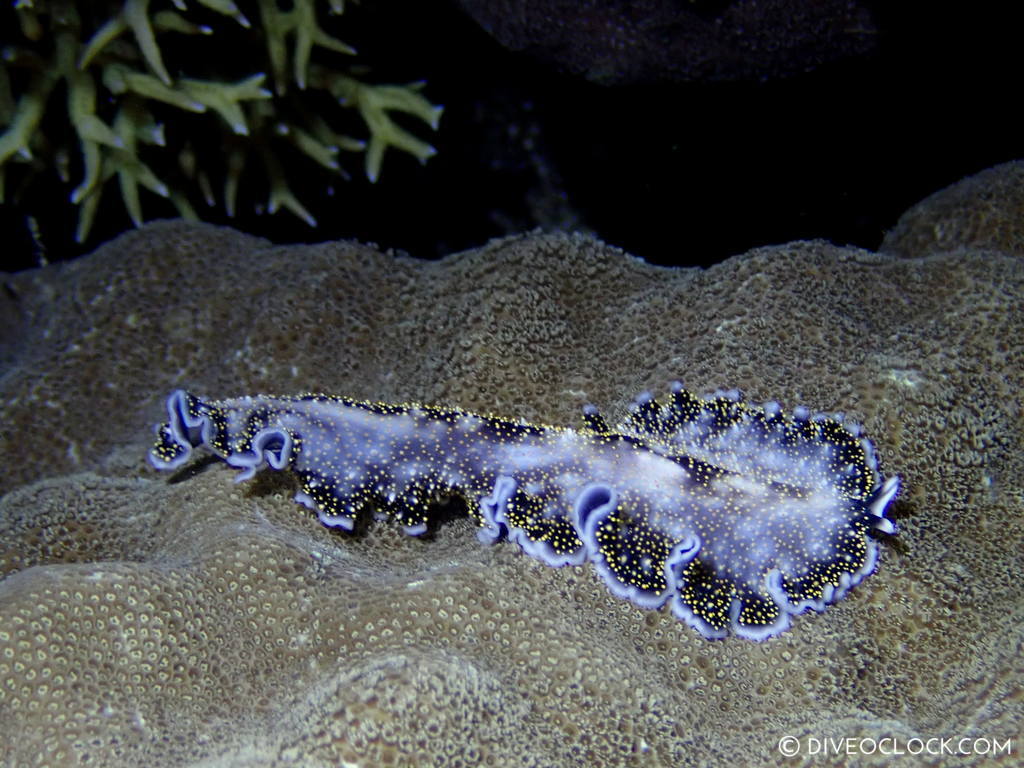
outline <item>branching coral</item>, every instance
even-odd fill
[[[5,177],[15,164],[29,173],[19,175],[18,191],[35,172],[55,170],[65,183],[81,168],[81,177],[69,197],[80,208],[76,240],[87,239],[105,184],[116,176],[126,210],[137,227],[143,220],[140,186],[170,201],[184,218],[199,218],[190,200],[198,195],[210,207],[216,203],[211,175],[223,174],[222,201],[229,216],[235,216],[242,174],[253,157],[262,165],[268,184],[266,208],[272,213],[284,207],[314,227],[317,222],[289,186],[286,171],[288,153],[303,155],[333,175],[347,176],[337,158],[341,151],[365,152],[365,172],[370,181],[378,180],[385,150],[392,146],[425,162],[436,150],[397,124],[393,115],[403,113],[436,129],[441,111],[421,94],[422,83],[383,85],[363,82],[350,67],[338,68],[339,58],[355,55],[355,49],[327,33],[317,16],[322,5],[335,17],[344,11],[344,0],[294,0],[286,11],[274,0],[257,0],[240,7],[230,0],[173,0],[173,8],[163,0],[122,0],[83,6],[68,0],[20,0],[13,5],[21,33],[18,41],[4,40],[0,70],[0,203],[19,195]],[[342,111],[332,112],[330,104],[359,113],[369,138],[357,138],[344,133]],[[194,55],[195,42],[210,35],[236,60]],[[65,95],[67,123],[54,128],[49,120],[62,91]],[[242,77],[225,76],[225,70],[243,68]],[[8,23],[4,36],[17,33]],[[76,144],[81,163],[74,162]]]

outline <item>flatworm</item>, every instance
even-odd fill
[[[294,472],[300,487],[295,500],[315,511],[323,525],[351,531],[363,509],[390,514],[412,535],[425,534],[432,504],[445,495],[460,495],[481,527],[478,537],[489,544],[505,536],[531,555],[554,567],[592,562],[612,593],[652,610],[669,603],[673,614],[711,640],[734,634],[759,641],[786,631],[793,615],[835,603],[876,568],[879,547],[871,531],[897,532],[886,512],[899,491],[899,478],[882,479],[872,443],[841,414],[813,414],[803,407],[786,416],[777,402],[749,405],[735,389],[697,398],[676,382],[662,401],[642,392],[621,424],[612,430],[594,406],[585,406],[581,430],[537,425],[449,408],[414,404],[389,405],[318,394],[246,397],[207,402],[179,389],[167,398],[168,423],[161,425],[149,459],[157,469],[174,469],[187,461],[193,448],[203,447],[241,471],[236,481],[248,479],[263,467]]]

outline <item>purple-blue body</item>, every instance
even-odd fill
[[[179,389],[167,399],[168,422],[160,427],[150,460],[159,469],[179,468],[200,445],[241,470],[240,481],[264,467],[290,470],[298,477],[297,501],[316,511],[322,524],[351,531],[363,511],[390,513],[412,536],[426,532],[431,511],[440,497],[460,495],[481,526],[479,537],[489,543],[506,536],[531,555],[553,566],[592,562],[613,593],[650,609],[669,603],[675,615],[710,639],[735,634],[758,641],[785,631],[792,616],[809,608],[822,611],[875,569],[879,547],[868,531],[896,532],[886,513],[898,490],[898,478],[882,479],[871,443],[840,415],[811,414],[804,408],[787,417],[775,403],[752,407],[733,390],[698,399],[675,383],[668,398],[658,401],[642,393],[625,422],[611,430],[593,407],[584,409],[584,427],[578,430],[538,425],[435,406],[371,403],[324,395],[244,397],[207,402]]]

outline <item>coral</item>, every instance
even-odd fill
[[[765,80],[804,72],[839,59],[866,53],[874,47],[877,33],[869,4],[850,0],[728,0],[677,2],[673,0],[457,0],[465,12],[506,48],[530,54],[561,70],[606,85],[656,81]]]
[[[27,165],[30,172],[56,170],[66,183],[71,175],[72,142],[77,143],[83,175],[70,197],[80,207],[76,240],[87,239],[105,184],[116,176],[126,210],[136,227],[143,221],[140,187],[169,200],[183,218],[198,219],[195,198],[215,206],[213,177],[223,176],[222,201],[229,216],[236,212],[240,182],[253,157],[261,163],[268,181],[267,211],[288,210],[314,227],[317,223],[288,183],[286,158],[303,156],[335,176],[345,176],[338,156],[341,151],[365,151],[364,171],[371,181],[378,180],[385,150],[392,146],[425,162],[435,149],[397,124],[392,115],[402,112],[436,129],[441,112],[420,93],[422,82],[402,86],[370,84],[337,64],[356,51],[325,32],[318,19],[318,9],[341,15],[343,1],[294,0],[286,12],[273,0],[255,2],[255,24],[230,0],[198,0],[204,14],[177,0],[177,10],[152,7],[148,0],[124,0],[83,7],[68,0],[24,0],[14,6],[22,37],[6,47],[0,76],[0,203],[15,185],[4,177],[15,164]],[[369,136],[369,142],[346,135],[336,127],[339,105],[359,112]],[[62,86],[66,91],[69,131],[45,119]],[[211,35],[236,61],[228,62],[194,40]],[[225,79],[216,69],[249,67],[245,76]],[[246,41],[262,37],[264,59]],[[313,60],[315,51],[336,53],[336,59]],[[274,91],[267,90],[267,73],[268,68]]]
[[[905,212],[885,238],[879,250],[907,257],[920,257],[936,252],[961,248],[1000,250],[1024,256],[1024,160],[1005,163],[983,170],[929,196]]]
[[[205,765],[725,765],[778,763],[781,737],[1013,737],[1019,751],[1024,549],[1020,392],[1024,386],[1024,264],[1014,256],[964,251],[908,260],[815,241],[758,249],[707,270],[659,269],[586,237],[535,236],[507,239],[432,264],[346,242],[286,248],[207,224],[158,223],[130,232],[80,262],[5,277],[0,299],[0,450],[5,460],[0,522],[0,759],[12,764]],[[165,393],[183,381],[201,392],[326,390],[368,399],[435,402],[570,425],[585,401],[606,403],[609,422],[622,419],[633,391],[661,386],[675,374],[699,390],[738,385],[754,400],[849,412],[876,441],[887,471],[899,471],[907,489],[892,511],[902,531],[894,544],[881,543],[884,569],[824,616],[808,616],[771,643],[707,642],[666,612],[645,611],[613,597],[583,567],[545,568],[507,542],[481,548],[471,521],[454,513],[429,539],[411,538],[384,521],[353,534],[327,530],[290,499],[298,488],[277,472],[237,486],[224,465],[194,466],[170,483],[143,462]],[[929,764],[963,765],[964,757],[935,754]],[[823,757],[803,752],[791,764],[821,765]],[[859,765],[890,759],[877,755],[843,758]]]

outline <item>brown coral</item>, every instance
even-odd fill
[[[874,47],[877,32],[867,3],[842,0],[730,0],[676,2],[668,0],[459,0],[459,6],[504,46],[515,51],[524,51],[565,71],[605,85],[672,80],[770,79],[804,72],[838,59],[865,53]]]
[[[532,236],[502,241],[432,264],[348,243],[283,248],[208,225],[157,224],[129,233],[82,262],[9,277],[0,316],[19,318],[0,345],[10,365],[0,384],[0,446],[7,463],[0,521],[0,758],[13,765],[91,764],[400,765],[673,765],[777,762],[779,738],[983,736],[1020,739],[1022,588],[1021,413],[1024,272],[1017,258],[963,253],[907,261],[815,242],[760,249],[705,271],[655,268],[587,238]],[[389,400],[414,399],[574,424],[581,402],[599,402],[613,420],[637,389],[658,388],[675,376],[697,389],[739,385],[752,397],[852,413],[877,440],[886,468],[903,474],[908,492],[895,511],[902,530],[897,545],[883,547],[880,572],[827,614],[804,617],[788,634],[766,643],[705,641],[665,612],[645,612],[609,595],[588,568],[548,569],[506,543],[482,548],[466,518],[454,517],[429,540],[410,539],[383,522],[354,537],[327,531],[289,499],[292,490],[276,476],[238,487],[221,465],[187,473],[169,485],[142,461],[164,394],[177,383],[209,395],[314,389]],[[794,762],[821,764],[805,751]],[[924,755],[937,764],[960,758]]]
[[[887,233],[880,250],[908,257],[926,256],[931,253],[962,248],[1003,250],[1009,253],[1024,254],[1024,161],[1017,160],[998,165],[961,180],[925,198],[902,215],[893,229]]]

